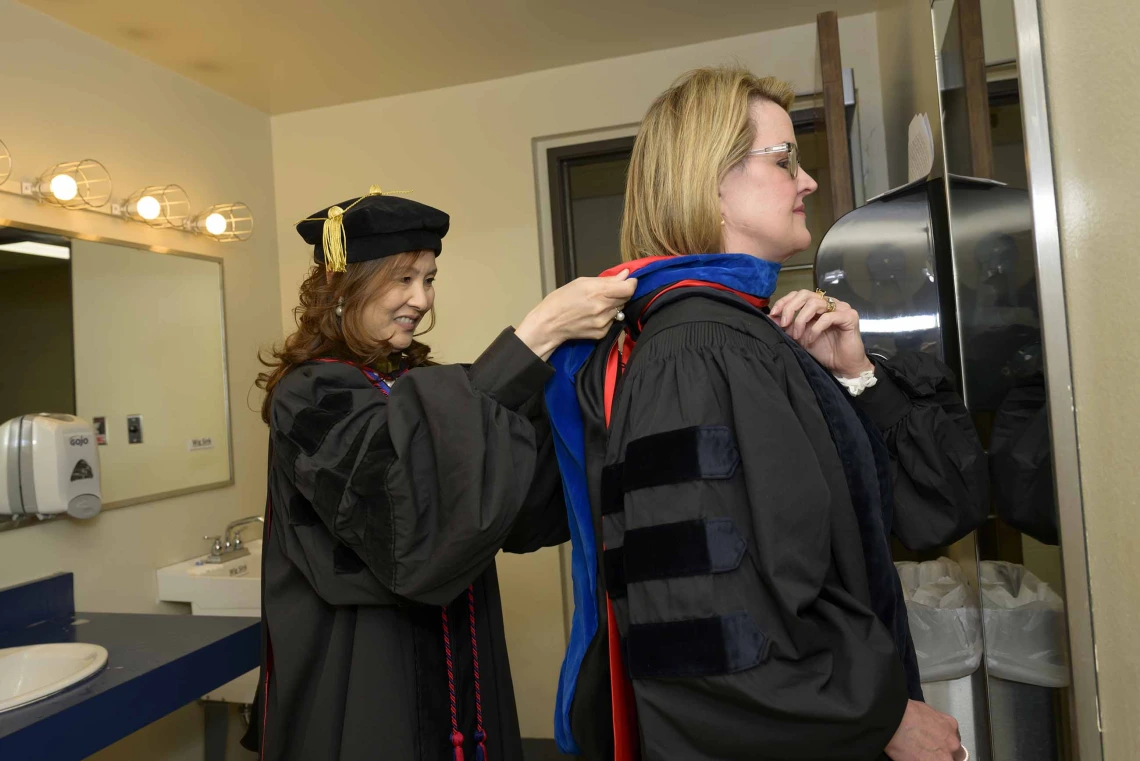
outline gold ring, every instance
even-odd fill
[[[832,297],[824,297],[827,303],[827,307],[826,312],[829,313],[836,311],[837,305],[836,300]]]

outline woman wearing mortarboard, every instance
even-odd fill
[[[263,564],[263,658],[254,717],[244,742],[265,760],[354,761],[359,759],[521,761],[521,744],[504,636],[494,557],[498,551],[529,552],[567,539],[566,513],[540,391],[553,370],[543,361],[563,340],[602,336],[636,284],[622,277],[581,279],[549,295],[515,330],[506,329],[471,366],[435,366],[415,336],[422,319],[433,312],[436,261],[450,218],[440,210],[372,188],[370,194],[321,211],[297,226],[302,237],[315,247],[315,265],[301,288],[297,329],[275,353],[258,382],[267,392],[262,412],[271,434]]]
[[[604,340],[564,346],[551,359],[556,371],[546,393],[570,515],[576,609],[559,691],[554,733],[562,749],[592,761],[669,759],[735,761],[960,761],[964,756],[953,719],[925,706],[888,533],[915,549],[950,544],[984,520],[988,506],[985,456],[947,370],[927,354],[901,354],[889,363],[869,360],[851,307],[817,292],[798,291],[767,308],[781,262],[810,245],[803,200],[817,185],[798,165],[790,86],[737,69],[702,69],[683,77],[650,107],[632,150],[622,228],[622,255],[639,282],[633,298]]]

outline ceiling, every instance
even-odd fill
[[[380,0],[325,0],[321,3],[281,0],[21,0],[26,5],[272,115],[455,85],[814,22],[817,12],[836,9],[844,16],[873,11],[876,0],[465,0],[406,1]]]

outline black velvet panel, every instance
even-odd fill
[[[333,468],[323,468],[317,471],[315,478],[314,497],[313,502],[316,509],[334,521],[350,477],[351,476],[366,434],[366,428],[362,427],[355,437],[344,455]]]
[[[337,391],[325,395],[315,407],[307,407],[297,414],[288,435],[309,457],[314,455],[329,432],[352,411],[353,405],[352,393],[348,391]]]
[[[625,597],[627,584],[662,579],[729,572],[739,567],[748,545],[729,518],[679,522],[629,531],[625,533],[624,546],[605,551],[603,559],[607,592],[611,598]]]
[[[617,463],[603,468],[601,476],[600,494],[602,515],[609,515],[622,512],[624,508],[624,492],[622,484],[623,463]]]
[[[728,426],[695,426],[647,436],[631,441],[627,446],[623,477],[623,487],[626,492],[657,486],[697,480],[731,478],[736,472],[740,459],[734,438]]]
[[[322,469],[315,475],[315,482],[313,506],[330,521],[334,522],[347,484],[347,479],[332,470]]]
[[[624,557],[624,547],[605,550],[603,554],[604,574],[606,590],[611,599],[618,599],[626,596],[626,581]]]
[[[288,521],[291,526],[313,526],[319,524],[320,520],[312,505],[303,495],[298,492],[289,500],[288,507]]]
[[[385,494],[385,490],[388,470],[397,457],[386,427],[375,433],[369,443],[352,478],[354,491],[363,496],[380,496]]]
[[[633,679],[713,676],[739,672],[758,666],[767,655],[768,641],[747,612],[742,611],[725,616],[649,624],[632,624],[625,644],[629,671]]]
[[[730,519],[686,521],[632,530],[625,533],[624,550],[624,564],[625,580],[629,583],[660,579],[728,572],[738,567],[746,549],[746,543],[736,530]]]
[[[859,528],[873,611],[891,633],[905,669],[910,699],[922,700],[921,683],[900,579],[893,563],[888,537],[892,520],[893,499],[889,452],[876,426],[852,403],[852,399],[811,355],[781,331],[781,337],[791,349],[811,386],[835,444],[849,489]]]
[[[272,451],[272,457],[281,464],[288,473],[292,473],[297,459],[301,453],[300,447],[281,431],[277,431],[273,434]]]
[[[365,565],[363,561],[353,550],[343,543],[338,543],[334,552],[334,572],[339,575],[349,575],[358,573],[364,569]]]

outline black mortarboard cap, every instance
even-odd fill
[[[449,216],[438,209],[397,195],[386,194],[377,186],[372,186],[368,195],[343,202],[325,209],[298,223],[297,229],[302,238],[314,247],[314,261],[325,263],[330,271],[344,271],[346,264],[372,260],[410,251],[431,250],[438,255],[442,247],[442,240],[449,228]]]

